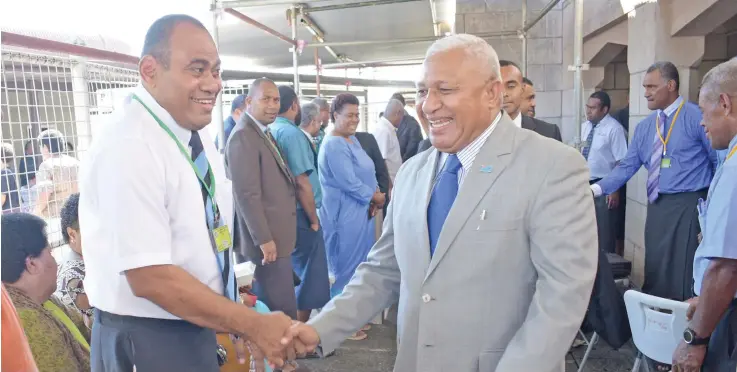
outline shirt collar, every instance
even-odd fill
[[[520,128],[522,127],[522,114],[520,113],[518,113],[517,117],[513,119],[512,120],[517,127]]]
[[[502,116],[501,110],[492,123],[481,135],[457,153],[457,156],[462,165],[463,169],[470,169],[478,153],[483,145],[496,127]]]
[[[312,141],[313,139],[314,141],[314,137],[309,133],[302,128],[300,127],[299,129],[303,132],[308,139]]]
[[[671,117],[683,101],[683,97],[679,95],[679,97],[670,105],[663,110],[657,110],[657,113],[659,116],[661,111],[664,112],[667,117]]]
[[[730,142],[728,147],[727,152],[731,151],[736,145],[737,147],[737,134]]]
[[[250,113],[246,112],[246,113],[258,126],[263,132],[266,132],[268,129],[269,128],[258,121],[258,120],[253,117]]]
[[[384,125],[388,128],[389,128],[393,131],[397,131],[398,128],[394,127],[395,126],[384,117],[381,117],[379,121],[380,121],[380,123]]]
[[[164,123],[183,145],[188,146],[191,138],[192,131],[182,127],[176,122],[168,111],[162,107],[148,91],[140,84],[134,91],[136,96]]]

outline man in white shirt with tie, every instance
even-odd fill
[[[611,100],[608,94],[602,91],[596,91],[590,97],[586,105],[586,113],[588,121],[583,124],[581,131],[581,138],[584,139],[581,151],[588,164],[590,171],[590,183],[594,184],[606,176],[627,154],[627,142],[623,126],[615,119],[609,115]],[[619,190],[607,196],[600,196],[595,199],[596,214],[600,249],[605,252],[612,253],[616,252],[615,209],[619,207]]]
[[[392,184],[393,184],[402,162],[399,140],[397,136],[397,129],[405,114],[404,105],[398,100],[392,98],[387,105],[383,115],[379,120],[376,127],[371,132],[376,139],[383,158],[387,165]]]
[[[197,19],[184,15],[168,15],[154,22],[147,32],[139,68],[141,83],[95,138],[80,169],[80,223],[85,232],[84,256],[86,265],[85,288],[91,305],[96,308],[91,343],[91,368],[92,372],[125,371],[152,372],[157,371],[218,372],[216,332],[228,333],[242,337],[254,343],[276,364],[281,365],[286,336],[292,321],[282,313],[259,314],[236,301],[227,203],[231,203],[218,153],[205,128],[212,121],[212,111],[222,86],[218,51],[207,29]]]

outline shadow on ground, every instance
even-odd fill
[[[336,351],[335,355],[325,359],[300,361],[300,372],[391,372],[396,354],[394,329],[387,325],[373,325],[372,329],[366,333],[370,336],[364,341],[346,341]],[[585,367],[584,372],[621,372],[630,371],[636,354],[630,343],[618,351],[614,351],[601,340],[593,350]],[[574,350],[566,359],[566,372],[576,372],[585,351],[585,345]]]

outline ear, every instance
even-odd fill
[[[729,115],[733,113],[734,107],[731,99],[730,96],[722,92],[719,96],[719,104],[722,109],[724,112],[725,116]]]
[[[143,81],[151,86],[155,86],[155,82],[156,78],[159,68],[159,64],[153,56],[145,55],[139,62],[139,72]]]
[[[42,269],[39,260],[29,256],[30,257],[26,257],[25,262],[26,269],[30,274],[35,275],[41,272]]]
[[[499,79],[495,79],[488,83],[484,89],[489,98],[489,108],[498,108],[499,104],[498,103],[503,101],[503,96],[502,98],[503,90],[502,83]]]
[[[677,91],[676,84],[675,80],[670,80],[667,82],[668,90],[671,91],[675,92]]]

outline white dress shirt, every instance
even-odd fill
[[[522,114],[520,113],[518,113],[516,117],[517,118],[511,119],[518,128],[522,128]]]
[[[79,218],[85,232],[83,253],[86,266],[85,289],[92,306],[112,314],[164,319],[179,319],[149,300],[134,296],[125,275],[127,270],[157,265],[177,265],[217,293],[223,293],[221,273],[209,236],[200,185],[195,172],[172,138],[163,130],[140,103],[129,96],[95,137],[80,170],[80,193]],[[216,197],[226,222],[232,222],[231,192],[224,180],[224,166],[206,128],[199,131],[216,183]],[[139,87],[134,92],[170,129],[185,148],[189,148],[191,131],[180,127],[143,87]]]
[[[461,150],[456,154],[461,164],[461,168],[458,174],[458,179],[459,189],[468,173],[473,165],[473,163],[481,148],[492,133],[496,127],[502,116],[502,113],[500,112],[490,126],[473,141],[467,146]],[[448,155],[447,153],[439,152],[438,163],[436,169],[436,176],[442,169]]]
[[[385,117],[380,118],[377,126],[371,132],[376,139],[381,153],[386,162],[388,170],[392,183],[393,183],[398,172],[402,164],[402,160],[400,146],[397,134],[396,129]]]
[[[623,126],[615,119],[608,114],[595,126],[592,142],[589,146],[590,148],[587,161],[590,169],[590,176],[591,180],[603,178],[613,170],[617,162],[621,161],[627,154],[627,142]],[[581,131],[581,139],[587,139],[593,127],[592,122],[588,121],[583,124]]]

